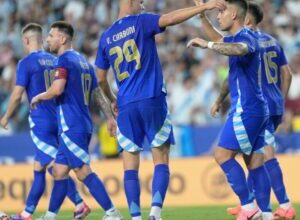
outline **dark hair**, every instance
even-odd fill
[[[256,24],[258,24],[262,21],[264,16],[262,7],[256,2],[252,1],[249,1],[248,4],[248,13],[249,13],[254,17]]]
[[[72,25],[67,22],[63,21],[56,21],[58,22],[54,22],[51,26],[51,28],[58,28],[60,32],[62,32],[67,35],[72,39],[74,35],[74,27],[73,29]]]
[[[22,32],[21,30],[22,35],[29,31],[33,31],[36,32],[40,34],[42,34],[43,30],[42,26],[36,23],[28,23],[24,28],[23,26]]]
[[[230,4],[233,4],[237,6],[241,9],[240,12],[241,17],[244,18],[245,18],[247,13],[248,7],[248,2],[245,0],[224,0]]]

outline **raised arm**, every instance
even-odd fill
[[[206,34],[208,36],[209,40],[216,42],[223,42],[223,36],[211,23],[205,13],[206,12],[203,12],[199,14],[200,19],[201,17],[202,23],[202,28]],[[196,6],[204,5],[203,0],[194,0]]]
[[[187,8],[181,9],[162,15],[159,20],[159,26],[162,28],[169,26],[175,25],[183,22],[202,12],[216,8],[221,9],[219,10],[224,10],[226,6],[224,0],[212,0],[205,4]]]
[[[4,115],[1,119],[1,126],[5,129],[7,129],[8,121],[12,116],[16,109],[19,105],[21,101],[22,96],[25,90],[26,89],[22,86],[17,86],[19,85],[15,86],[11,95],[9,99],[9,101],[6,113]]]
[[[285,98],[287,97],[289,89],[291,84],[292,78],[292,72],[289,65],[285,65],[280,68],[280,73],[282,80],[282,93]]]
[[[249,52],[247,44],[243,43],[231,43],[213,42],[209,42],[205,40],[199,38],[195,38],[188,43],[187,46],[188,47],[194,46],[195,47],[199,47],[203,49],[207,49],[208,48],[220,54],[228,56],[243,56],[245,55]]]

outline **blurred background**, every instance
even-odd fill
[[[221,84],[228,74],[227,58],[210,51],[198,49],[186,49],[186,44],[192,37],[203,36],[200,19],[194,18],[183,24],[168,28],[166,32],[157,36],[157,44],[164,75],[168,90],[168,100],[172,116],[177,143],[172,152],[172,157],[190,157],[202,155],[209,155],[215,143],[226,116],[226,112],[229,106],[229,99],[225,103],[221,113],[217,118],[212,118],[209,113],[210,108],[219,92]],[[89,61],[94,64],[100,34],[117,18],[118,8],[118,0],[0,0],[0,115],[3,115],[6,110],[8,99],[15,82],[15,73],[18,60],[24,56],[21,43],[20,32],[23,26],[30,22],[40,23],[44,27],[46,36],[51,23],[57,20],[66,20],[74,25],[76,30],[75,49],[80,51],[87,56]],[[278,153],[300,153],[300,85],[300,0],[261,0],[265,13],[265,17],[261,29],[278,38],[284,48],[294,74],[292,83],[286,105],[286,110],[282,124],[277,132]],[[10,122],[8,132],[0,128],[0,163],[9,164],[17,162],[29,162],[33,160],[33,144],[29,136],[28,116],[29,108],[26,96]],[[95,129],[90,149],[94,159],[118,157],[116,141],[108,137],[104,118],[100,110],[92,108]],[[145,0],[146,11],[165,13],[179,8],[193,6],[193,0]],[[217,12],[211,11],[209,15],[215,25]],[[109,74],[109,78],[115,89],[113,74]],[[146,150],[142,155],[147,158],[150,154]]]

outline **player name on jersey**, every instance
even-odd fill
[[[116,42],[127,37],[128,36],[135,33],[135,28],[136,27],[132,26],[130,27],[129,27],[122,31],[114,35],[113,36],[112,38],[114,42]]]

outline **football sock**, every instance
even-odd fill
[[[138,175],[138,171],[136,170],[126,170],[124,173],[124,187],[128,205],[130,212],[131,216],[134,217],[139,217],[141,216],[140,205],[140,185]]]
[[[83,181],[86,186],[89,190],[91,194],[102,208],[106,211],[112,208],[113,206],[113,205],[107,192],[102,182],[95,173],[90,173]]]
[[[25,210],[28,213],[33,214],[39,201],[41,197],[44,192],[46,184],[45,175],[45,171],[34,171],[34,177],[32,185],[29,193],[27,198]]]
[[[65,179],[61,180],[54,180],[54,184],[51,195],[50,200],[49,209],[47,210],[53,213],[58,213],[59,210],[67,194],[68,186],[68,179]]]
[[[280,204],[289,202],[289,198],[288,198],[283,180],[282,170],[281,169],[279,163],[276,158],[266,161],[265,164],[265,166],[267,170],[270,180],[273,191],[279,203]]]
[[[234,159],[231,159],[221,164],[222,171],[226,174],[227,180],[232,188],[233,190],[239,198],[240,199],[240,203],[242,206],[253,202],[253,197],[250,193],[247,184],[245,174],[242,168],[238,162]]]
[[[249,174],[251,177],[253,181],[253,185],[254,193],[257,203],[262,212],[271,212],[270,200],[271,188],[270,182],[264,165],[254,169],[249,170]]]

